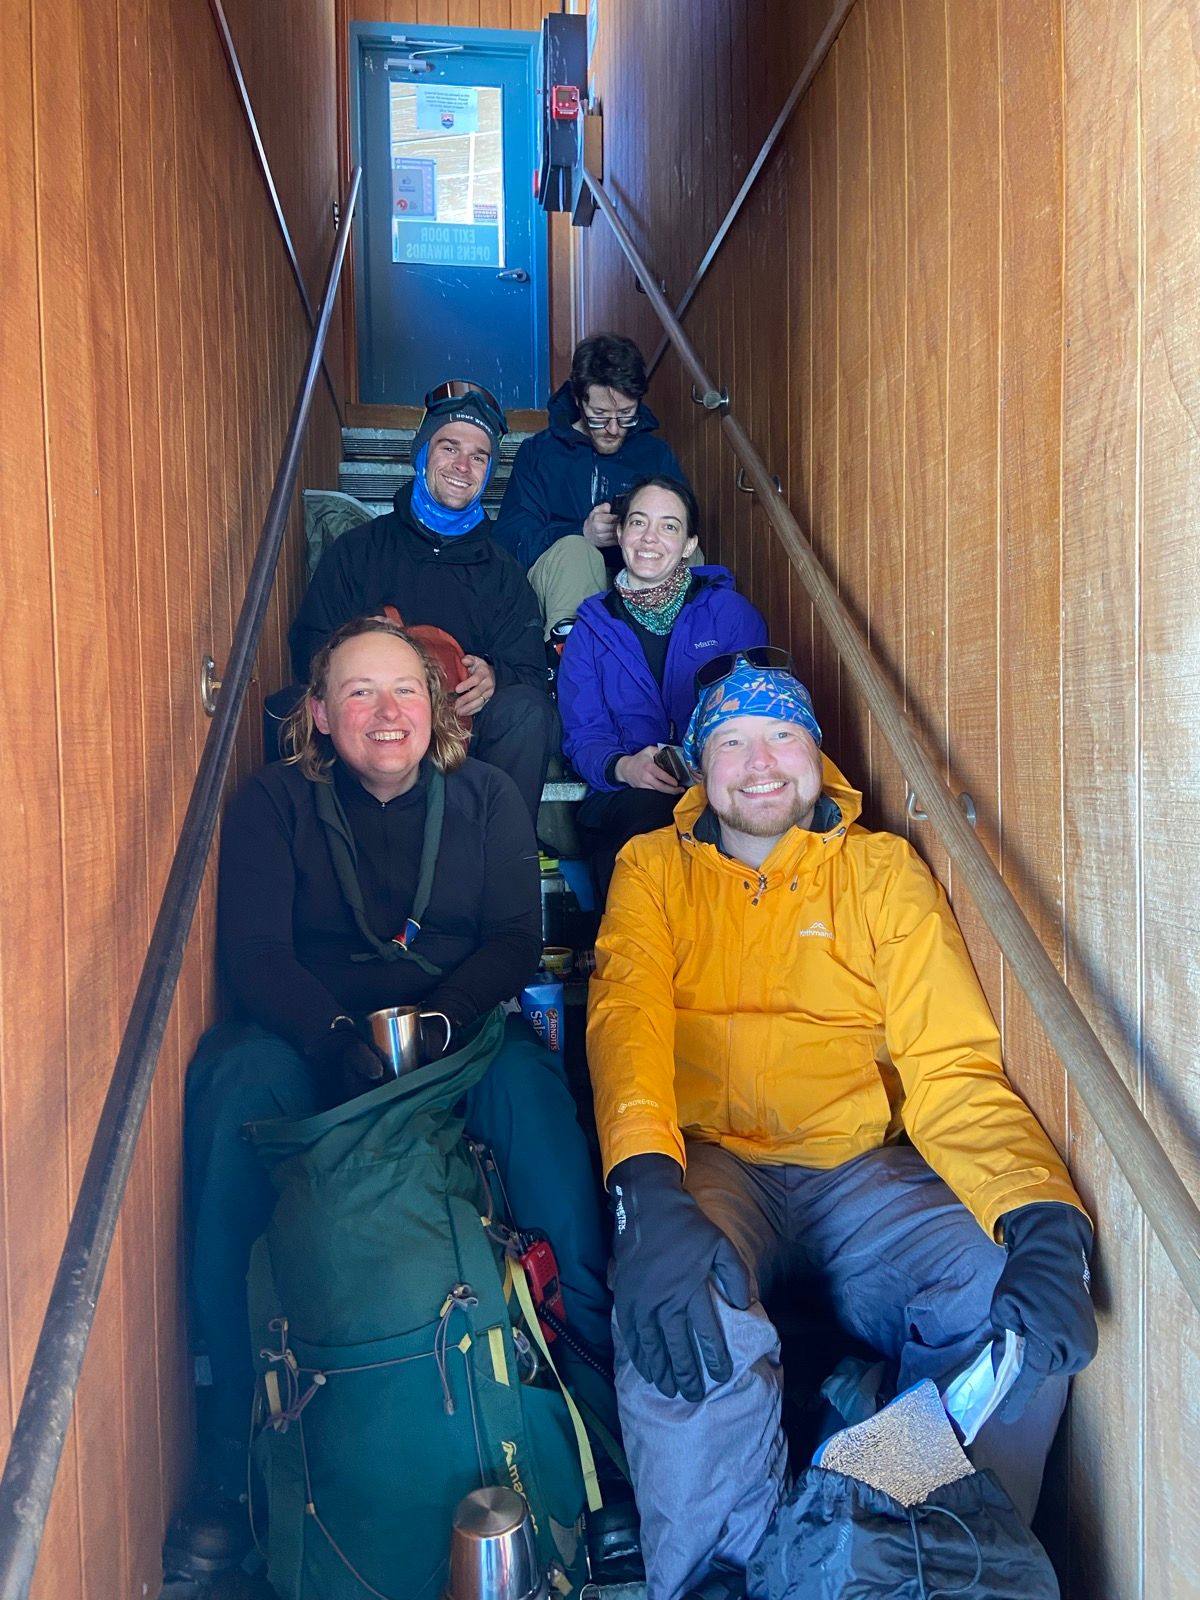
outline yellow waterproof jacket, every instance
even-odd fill
[[[745,1161],[831,1168],[896,1138],[902,1130],[991,1235],[1005,1211],[1042,1200],[1080,1204],[1063,1162],[1002,1071],[998,1032],[943,890],[905,840],[856,825],[862,798],[825,759],[825,791],[842,815],[826,832],[791,829],[755,872],[693,832],[707,804],[702,788],[693,788],[677,804],[674,826],[635,838],[621,851],[610,888],[590,990],[587,1049],[606,1173],[627,1156],[658,1151],[686,1163],[683,1136],[720,1144]]]

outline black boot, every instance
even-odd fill
[[[234,1501],[211,1488],[195,1493],[168,1528],[163,1551],[164,1573],[168,1576],[198,1579],[235,1568],[243,1562],[254,1543],[246,1499]]]

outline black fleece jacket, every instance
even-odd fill
[[[452,634],[466,653],[486,657],[494,669],[498,689],[519,683],[545,690],[546,668],[541,620],[536,598],[518,562],[493,541],[488,517],[469,533],[453,538],[443,538],[420,523],[411,510],[412,486],[407,484],[395,494],[393,511],[344,534],[321,559],[288,636],[296,681],[307,682],[311,658],[335,629],[356,616],[377,613],[384,605],[394,605],[408,625],[434,625]]]
[[[252,775],[231,802],[222,826],[219,885],[219,949],[228,984],[245,1014],[307,1051],[340,1013],[359,1015],[387,1006],[420,1003],[463,1025],[518,991],[535,972],[541,948],[539,866],[531,820],[510,778],[495,767],[469,759],[446,778],[444,827],[429,905],[413,947],[443,972],[432,976],[411,960],[353,959],[367,948],[337,881],[324,828],[316,813],[314,784],[293,767],[275,763]],[[355,840],[366,922],[379,939],[388,940],[402,928],[415,896],[429,776],[424,764],[416,787],[385,805],[368,794],[346,770],[336,770],[337,791]]]

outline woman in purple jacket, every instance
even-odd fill
[[[689,486],[666,477],[650,477],[633,485],[625,500],[617,535],[624,563],[610,592],[586,599],[565,645],[557,685],[565,754],[590,788],[577,816],[580,835],[588,851],[601,901],[606,894],[618,850],[631,836],[668,825],[682,788],[653,759],[659,748],[681,738],[695,703],[694,674],[711,656],[766,643],[767,631],[762,615],[735,589],[732,574],[722,566],[687,566],[698,539],[698,506]]]

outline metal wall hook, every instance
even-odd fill
[[[755,494],[755,488],[746,481],[744,467],[739,467],[736,478],[736,486],[739,491],[749,494]],[[772,481],[777,493],[783,494],[781,479],[776,475],[772,475]]]
[[[665,296],[667,292],[667,280],[665,278],[657,280],[657,286],[660,292]],[[638,293],[645,295],[647,291],[639,278],[635,277],[635,288]]]
[[[915,822],[924,822],[929,820],[928,813],[919,809],[916,793],[909,788],[907,788],[906,808],[909,819]],[[965,791],[958,795],[958,801],[970,826],[974,829],[977,825],[977,812],[973,797]]]
[[[711,388],[703,394],[699,392],[696,385],[692,383],[691,390],[691,398],[694,403],[702,406],[709,412],[729,410],[730,397],[727,389],[716,390]]]
[[[217,700],[222,684],[222,679],[216,675],[216,663],[210,655],[204,655],[200,664],[199,687],[201,702],[206,715],[213,716],[217,708]]]

